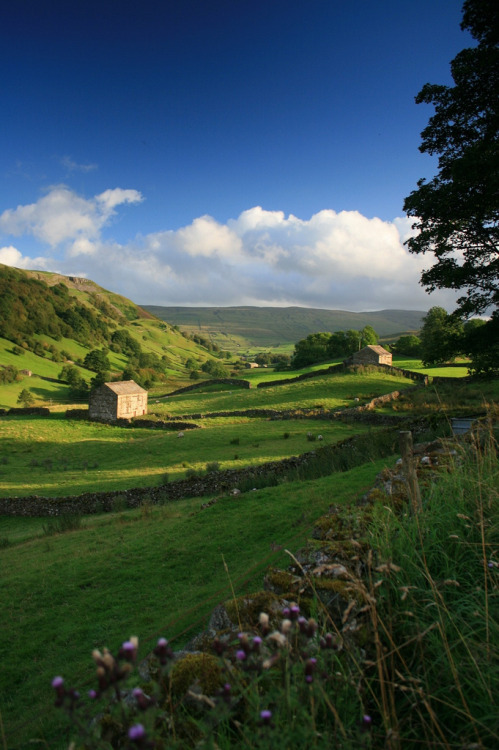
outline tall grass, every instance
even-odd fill
[[[427,481],[423,510],[420,514],[398,516],[385,506],[378,507],[371,534],[372,543],[377,552],[377,564],[371,568],[372,617],[375,651],[371,688],[378,697],[380,718],[391,733],[393,746],[464,748],[490,748],[499,746],[499,714],[497,704],[497,688],[499,684],[499,586],[498,467],[495,442],[491,432],[475,436],[461,447],[445,473]]]

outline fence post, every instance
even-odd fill
[[[411,431],[399,431],[399,444],[402,461],[403,472],[406,477],[412,513],[417,514],[422,508],[422,504],[420,490],[415,465],[413,453],[413,441]]]

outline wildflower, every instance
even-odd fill
[[[248,636],[244,633],[239,633],[238,636],[241,648],[244,652],[246,654],[248,654],[250,649]]]
[[[230,683],[225,683],[221,691],[223,700],[227,703],[230,703],[231,699],[231,687]]]
[[[309,619],[306,630],[306,634],[310,639],[314,636],[317,629],[317,622],[312,618]]]
[[[142,724],[136,724],[131,726],[128,732],[128,736],[131,741],[139,743],[146,738],[146,732]]]
[[[305,679],[307,683],[313,683],[313,673],[315,670],[317,662],[317,659],[312,657],[307,660],[305,664]]]
[[[261,724],[264,725],[268,726],[272,726],[271,721],[272,717],[272,713],[270,710],[266,709],[260,712],[260,716]]]
[[[259,651],[262,643],[262,638],[258,636],[255,636],[253,639],[253,651]]]
[[[278,647],[283,647],[287,644],[287,640],[285,636],[281,633],[277,631],[274,631],[268,638],[276,643]]]
[[[172,657],[173,653],[170,647],[166,638],[162,637],[158,639],[157,644],[153,652],[160,662],[162,666],[166,665],[168,659]]]
[[[300,611],[299,605],[293,603],[290,607],[290,618],[294,620],[298,618]]]
[[[51,685],[56,692],[56,696],[55,705],[57,706],[61,706],[65,698],[66,692],[64,685],[64,679],[60,676],[56,676],[52,681]]]
[[[335,648],[334,638],[332,634],[331,633],[327,633],[324,638],[320,638],[320,647],[323,649],[331,649]]]
[[[261,630],[263,635],[266,635],[269,631],[269,616],[265,612],[261,612],[259,616],[259,622]]]
[[[143,690],[139,687],[133,688],[132,694],[135,699],[137,703],[138,708],[144,711],[150,706],[152,702],[150,698],[144,694]]]
[[[125,659],[130,662],[135,660],[137,652],[137,643],[135,639],[130,639],[122,644],[119,654],[120,657]]]
[[[93,700],[97,699],[98,695],[98,693],[93,689],[92,689],[88,691],[88,697],[92,700]]]
[[[364,714],[362,718],[361,725],[361,732],[368,732],[371,728],[372,722],[372,718],[369,714]]]
[[[285,619],[282,621],[281,628],[281,632],[285,635],[289,633],[292,628],[292,621],[289,619]]]
[[[236,652],[236,659],[238,659],[240,661],[244,661],[246,658],[246,652],[243,650],[241,649]]]

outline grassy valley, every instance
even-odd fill
[[[221,675],[232,683],[237,697],[224,714],[218,686],[203,698],[216,720],[198,706],[191,724],[192,696],[176,692],[167,737],[158,741],[158,748],[213,747],[214,735],[221,750],[237,747],[272,748],[305,747],[398,747],[455,746],[492,748],[499,733],[492,711],[498,594],[497,463],[495,448],[499,380],[468,380],[466,367],[423,369],[420,361],[400,358],[394,364],[431,375],[426,389],[403,375],[371,367],[324,370],[325,364],[275,374],[271,368],[235,371],[252,386],[245,390],[232,384],[190,379],[193,362],[223,362],[228,375],[236,363],[122,299],[89,283],[36,273],[47,299],[51,287],[65,286],[46,315],[46,328],[38,330],[23,301],[26,328],[15,331],[12,316],[4,321],[0,364],[34,373],[0,385],[0,407],[15,406],[20,387],[29,387],[38,404],[51,407],[47,417],[18,413],[0,415],[0,499],[34,496],[56,498],[111,491],[117,493],[110,512],[28,517],[0,516],[0,548],[2,619],[0,626],[0,747],[17,750],[36,746],[66,749],[77,733],[54,703],[50,682],[57,673],[79,689],[87,710],[93,712],[85,694],[95,683],[90,651],[108,646],[114,653],[129,635],[139,635],[139,660],[151,653],[159,636],[166,636],[175,650],[205,629],[214,606],[223,604],[234,618]],[[170,429],[147,429],[136,422],[127,427],[66,418],[68,405],[83,405],[59,379],[61,367],[70,360],[88,383],[96,374],[83,364],[89,351],[107,349],[113,375],[124,371],[135,348],[128,336],[163,364],[149,390],[149,418],[170,424]],[[423,515],[412,515],[396,474],[400,429],[418,429],[415,440],[450,436],[453,415],[488,415],[490,422],[477,444],[464,440],[439,460],[452,471],[420,474]],[[315,634],[304,646],[296,627],[273,622],[289,646],[275,669],[257,671],[258,655],[248,652],[248,670],[238,679],[237,633],[246,628],[254,638],[260,610],[296,600]],[[166,487],[192,476],[216,478],[228,470],[261,470],[251,485],[234,477],[232,490],[170,500]],[[133,717],[133,709],[112,704],[108,718],[118,747],[127,747],[127,722],[141,720],[154,733],[153,711]],[[66,327],[74,299],[79,317],[101,320],[95,334]],[[331,418],[334,411],[349,415],[374,398],[397,391],[401,395],[351,419]],[[171,664],[158,688],[134,672],[131,687],[175,691]],[[274,464],[294,457],[299,468],[278,474]],[[321,668],[309,683],[302,677],[324,659],[333,685]],[[271,707],[275,733],[257,718]],[[395,488],[390,496],[380,490],[380,476]],[[328,636],[336,646],[329,654],[320,644]],[[194,390],[175,394],[177,386],[198,385]],[[198,427],[179,433],[182,420]],[[267,659],[276,644],[264,639]],[[86,747],[111,747],[103,738]],[[135,490],[140,506],[128,507]],[[452,376],[453,382],[438,382],[438,375]],[[215,658],[208,637],[209,660]]]

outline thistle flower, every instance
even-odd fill
[[[368,732],[371,728],[372,722],[372,718],[369,714],[364,714],[362,718],[361,725],[361,732]]]
[[[132,742],[141,743],[146,737],[146,733],[145,729],[142,724],[135,724],[130,727],[128,733],[128,737]]]
[[[266,635],[269,631],[269,616],[265,612],[261,612],[259,616],[259,622],[261,630],[263,635]]]
[[[253,651],[259,651],[262,643],[262,638],[259,636],[255,636],[252,641],[253,647]]]
[[[173,657],[173,652],[169,646],[167,638],[162,637],[158,639],[157,644],[153,651],[153,652],[160,662],[161,666],[165,666],[169,658]]]
[[[272,718],[272,711],[265,709],[260,712],[260,724],[268,726],[272,726],[271,720]]]
[[[126,660],[131,662],[135,660],[137,652],[137,645],[134,640],[130,639],[122,644],[119,654],[120,658],[126,659]]]
[[[317,661],[314,657],[307,659],[305,666],[305,680],[308,684],[313,682],[313,673],[315,670]]]

